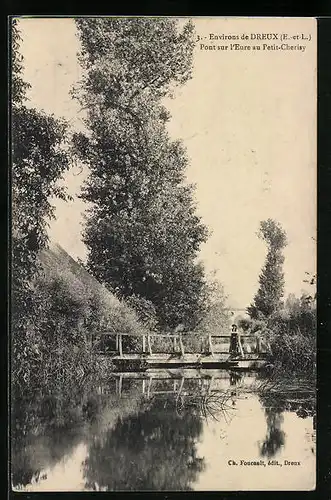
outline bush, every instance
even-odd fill
[[[316,366],[316,343],[314,338],[303,335],[300,331],[294,334],[285,332],[278,334],[272,339],[271,346],[272,352],[271,359],[274,364],[279,366],[280,365],[288,371],[292,372],[310,374],[315,372]]]
[[[74,266],[63,265],[62,256],[56,263],[48,261],[43,263],[42,272],[37,273],[34,280],[26,290],[29,306],[22,311],[17,306],[13,311],[14,320],[12,360],[12,380],[14,384],[23,384],[27,386],[48,384],[53,378],[58,380],[64,378],[73,383],[79,383],[85,375],[95,369],[96,360],[91,353],[92,334],[105,330],[113,332],[123,332],[141,335],[148,331],[138,317],[137,313],[124,302],[118,299],[89,276],[86,280],[83,275],[75,270]],[[126,347],[134,350],[142,342],[140,338],[126,339]]]

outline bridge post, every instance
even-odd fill
[[[239,352],[242,357],[244,357],[243,347],[242,347],[240,335],[238,333],[238,346]]]
[[[122,337],[122,335],[120,332],[119,337],[119,354],[121,358],[123,355]]]
[[[259,354],[260,354],[261,348],[261,340],[258,336],[256,339],[256,353]]]
[[[212,342],[212,338],[211,333],[208,334],[209,350],[212,356],[214,356],[214,354]]]
[[[182,340],[182,335],[180,332],[179,336],[179,340],[181,352],[181,354],[184,358],[184,346]]]
[[[119,395],[121,398],[122,387],[123,375],[120,375],[119,382]]]
[[[145,335],[143,335],[142,340],[142,350],[144,354],[146,350],[146,339]]]
[[[147,340],[149,352],[150,355],[152,355],[152,351],[150,338],[150,334],[147,334]]]

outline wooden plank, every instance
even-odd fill
[[[178,363],[180,358],[174,357],[173,353],[168,354],[166,353],[153,353],[142,358],[142,355],[139,353],[126,354],[126,353],[121,356],[112,356],[112,360],[116,361],[117,360],[138,361],[143,360],[145,361],[152,360],[159,361],[157,360],[168,361],[172,361]],[[185,353],[185,358],[189,361],[202,361],[205,359],[210,361],[210,356],[198,353]],[[225,359],[229,359],[229,353],[225,353],[223,354],[219,354],[214,358]]]
[[[168,390],[170,391],[153,391],[153,395],[157,395],[170,394],[174,394],[174,391],[172,390]]]
[[[158,363],[170,365],[179,364],[201,364],[199,365],[214,363],[236,362],[240,359],[231,359],[228,353],[224,354],[218,354],[214,353],[214,357],[198,354],[191,354],[185,353],[182,358],[175,357],[172,355],[161,353],[153,353],[142,358],[140,354],[123,354],[119,356],[112,356],[112,359],[115,363],[117,360],[126,361],[141,361],[142,359],[149,364],[153,365]],[[254,354],[246,355],[242,360],[251,361],[262,359],[264,359]]]
[[[227,348],[220,350],[216,348],[214,344],[213,346],[213,351],[214,355],[228,355],[229,353],[229,349]],[[168,351],[164,351],[161,353],[152,352],[152,355],[158,355],[167,356],[169,357],[175,355],[173,354],[178,354],[178,351],[170,350]],[[204,352],[197,352],[185,351],[185,346],[183,346],[185,356],[186,355],[190,355],[194,356],[194,355],[198,356],[207,354]],[[136,359],[145,359],[143,356],[144,352],[139,352],[141,353],[131,353],[133,354],[128,353],[127,356],[136,356]],[[110,351],[106,351],[109,353],[117,353],[115,352],[117,351],[114,350]],[[145,353],[146,355],[146,350]]]
[[[140,337],[144,335],[140,334],[122,332],[102,331],[95,334],[98,336],[115,336],[119,334],[123,336]],[[195,337],[200,338],[207,337],[207,332],[181,332],[182,337]],[[148,334],[152,337],[169,338],[169,339],[174,338],[178,338],[178,334],[172,334],[152,333]],[[212,338],[219,338],[230,339],[231,334],[224,335],[212,334]],[[256,335],[246,335],[242,334],[241,337],[254,340],[256,339]]]

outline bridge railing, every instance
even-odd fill
[[[124,332],[114,332],[104,331],[94,335],[92,339],[92,346],[102,339],[113,339],[113,348],[109,351],[117,354],[120,358],[124,357],[125,351],[125,340],[129,337],[139,339],[139,343],[135,342],[135,346],[134,353],[144,355],[151,355],[160,353],[155,346],[158,341],[162,341],[162,354],[176,354],[182,356],[191,353],[206,353],[212,356],[219,354],[231,353],[231,335],[209,334],[204,333],[201,337],[196,333],[192,334],[188,333],[180,333],[164,334],[158,333],[136,334]],[[260,338],[253,335],[239,335],[238,340],[239,350],[238,354],[245,355],[245,346],[249,345],[249,352],[253,351],[257,354],[263,352]],[[200,348],[196,345],[194,347],[194,340],[202,345]],[[187,347],[186,342],[187,340],[189,345]]]

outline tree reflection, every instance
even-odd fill
[[[265,456],[269,458],[273,457],[285,443],[286,434],[281,429],[284,412],[294,412],[298,418],[313,418],[316,414],[315,387],[314,382],[310,379],[299,380],[295,379],[284,379],[276,374],[265,379],[262,385],[262,390],[259,396],[261,402],[264,407],[267,426],[267,435],[260,449],[261,456]]]
[[[84,436],[84,424],[92,422],[96,413],[101,411],[101,402],[95,397],[83,395],[84,388],[65,391],[62,386],[56,391],[53,386],[43,390],[34,388],[25,394],[17,388],[13,396],[11,416],[11,475],[13,487],[19,489],[33,483],[37,483],[44,478],[43,469],[55,465],[63,457],[71,453]]]
[[[107,431],[105,438],[91,444],[88,456],[84,464],[84,470],[86,481],[86,488],[95,490],[100,488],[110,490],[192,490],[191,486],[205,466],[203,459],[197,457],[196,440],[202,430],[202,421],[192,410],[180,416],[176,413],[174,402],[169,402],[164,408],[164,401],[153,400],[148,411],[142,411],[135,415],[118,420],[115,427]]]
[[[268,458],[274,457],[279,450],[285,443],[285,432],[281,430],[281,426],[283,421],[283,416],[282,412],[278,408],[270,407],[266,407],[265,411],[267,427],[267,434],[265,439],[260,449],[261,456],[265,456]]]

